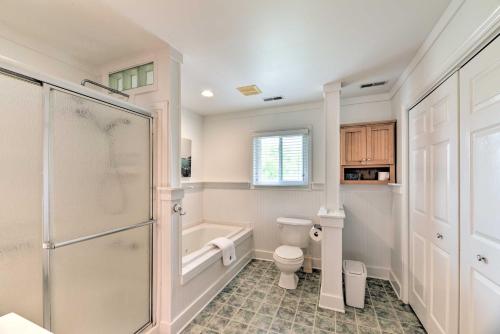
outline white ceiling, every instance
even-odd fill
[[[103,2],[98,0],[2,0],[0,6],[0,36],[23,43],[27,46],[48,54],[62,58],[66,57],[90,69],[121,57],[125,54],[131,54],[166,46],[164,41],[132,22],[127,18],[117,14]]]
[[[184,107],[205,114],[226,112],[321,100],[321,85],[336,80],[343,80],[343,96],[349,97],[387,92],[409,62],[448,4],[449,0],[163,0],[2,0],[0,15],[0,35],[7,37],[31,36],[27,46],[56,52],[62,47],[71,58],[91,68],[127,54],[156,49],[167,42],[177,48],[184,56],[182,75],[182,103]],[[236,87],[255,83],[264,91],[262,95],[246,97],[237,92]],[[359,90],[360,83],[389,80],[386,86]],[[265,103],[261,99],[279,95],[286,97],[283,101]],[[211,100],[199,95],[203,89],[212,89],[215,95]]]
[[[182,106],[203,114],[208,114],[320,100],[322,85],[328,82],[341,79],[343,83],[343,96],[357,96],[387,92],[409,62],[445,9],[450,0],[264,0],[150,0],[146,2],[133,0],[102,0],[115,9],[177,48],[184,56],[182,91]],[[257,84],[264,93],[258,96],[244,97],[235,88],[240,85]],[[360,91],[359,84],[377,80],[388,80],[387,86]],[[266,103],[261,98],[283,94],[285,101]],[[212,89],[216,97],[208,99],[201,96],[200,92],[205,89]]]

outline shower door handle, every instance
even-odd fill
[[[185,213],[187,212],[185,212],[180,204],[176,203],[175,205],[174,203],[173,209],[172,209],[174,213],[180,213],[178,214],[182,216],[187,214]]]

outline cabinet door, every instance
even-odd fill
[[[461,176],[460,187],[461,275],[460,327],[461,333],[490,334],[500,333],[500,199],[500,38],[493,42],[460,70],[460,147],[460,166]]]
[[[341,128],[341,165],[360,165],[365,164],[366,158],[366,126],[361,126],[357,127],[353,126],[354,127],[349,127]]]
[[[393,164],[394,162],[394,124],[381,124],[379,125],[371,125],[367,126],[366,131],[367,140],[366,149],[366,164],[370,165]]]

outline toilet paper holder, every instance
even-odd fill
[[[319,235],[318,231],[322,232],[322,226],[319,224],[314,224],[312,230],[317,230],[313,232],[314,236],[314,237],[318,237]]]

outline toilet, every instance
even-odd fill
[[[280,217],[276,221],[279,228],[279,237],[281,245],[275,250],[273,256],[275,264],[281,272],[279,282],[279,286],[286,289],[296,289],[298,282],[298,276],[294,273],[302,267],[304,260],[304,250],[308,247],[310,238],[309,235],[309,231],[313,225],[311,220],[281,217]]]

